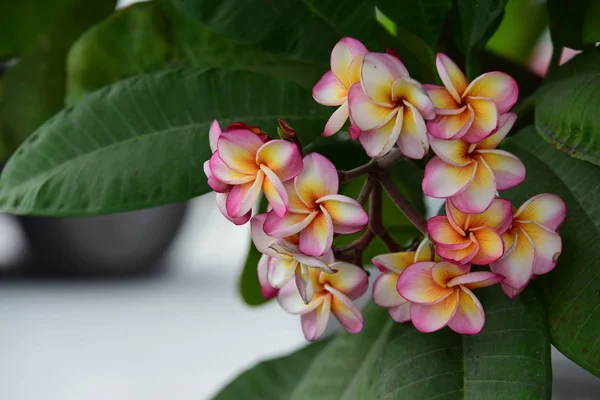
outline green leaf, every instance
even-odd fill
[[[292,391],[314,359],[316,355],[320,352],[329,344],[330,340],[321,340],[304,347],[290,355],[262,362],[243,373],[221,390],[219,394],[212,399],[214,400],[281,400],[288,399]]]
[[[266,131],[275,129],[277,117],[285,118],[297,129],[303,141],[309,143],[320,134],[330,110],[316,105],[308,92],[292,82],[283,81],[244,71],[224,72],[218,71],[176,70],[131,78],[87,96],[75,105],[62,111],[36,131],[19,149],[6,165],[0,180],[0,205],[3,210],[19,214],[58,216],[86,216],[140,209],[186,200],[209,191],[202,165],[211,155],[207,137],[210,123],[216,118],[224,126],[240,120],[253,125],[262,125]]]
[[[452,4],[452,0],[413,0],[403,1],[402,4],[394,0],[375,0],[376,6],[389,18],[395,23],[397,28],[401,28],[416,35],[424,41],[430,48],[435,49],[438,41],[446,18]]]
[[[223,35],[217,34],[177,10],[171,3],[163,1],[153,1],[134,4],[115,13],[83,34],[73,46],[69,54],[67,67],[68,73],[68,85],[67,102],[72,104],[86,94],[102,87],[134,75],[164,69],[179,67],[195,67],[199,68],[218,67],[253,70],[295,80],[310,88],[316,83],[327,66],[309,62],[287,60],[232,41]]]
[[[9,69],[2,79],[0,91],[0,160],[5,161],[23,141],[39,126],[63,107],[65,90],[65,58],[70,47],[80,34],[97,21],[110,14],[115,8],[116,0],[99,0],[91,2],[87,0],[71,0],[71,4],[61,17],[53,21],[50,29],[39,36],[34,45],[24,52],[17,65]],[[18,4],[18,1],[10,3]]]
[[[326,399],[408,399],[415,400],[436,398],[445,399],[550,399],[551,381],[550,344],[542,300],[533,286],[515,300],[508,300],[498,286],[474,291],[486,309],[487,319],[486,326],[480,334],[472,336],[455,334],[447,328],[439,332],[428,334],[418,332],[411,325],[394,323],[384,309],[371,305],[364,311],[365,328],[359,335],[341,333],[316,357],[292,395],[292,400],[313,398]]]
[[[579,0],[575,1],[561,0],[548,0],[547,3],[552,41],[559,47],[565,46],[574,49],[581,49],[587,44],[592,44],[600,41],[600,30],[598,17],[600,16],[600,7],[596,0]]]
[[[551,273],[540,278],[545,284],[549,326],[554,346],[569,358],[595,375],[600,376],[600,283],[599,262],[600,250],[597,245],[600,231],[600,167],[583,161],[576,160],[548,145],[537,135],[533,127],[529,127],[507,140],[506,149],[519,157],[527,166],[527,178],[524,183],[501,194],[512,200],[517,207],[532,196],[545,192],[554,193],[562,197],[567,206],[567,218],[559,230],[563,241],[563,250],[556,267]]]
[[[573,156],[600,165],[600,115],[597,111],[600,107],[600,53],[600,49],[592,49],[577,56],[559,69],[548,78],[536,96],[535,103],[535,125],[539,133],[549,142],[559,149],[567,152]]]

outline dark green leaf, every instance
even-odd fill
[[[456,7],[458,18],[453,27],[458,37],[458,43],[463,53],[469,56],[473,52],[481,49],[492,35],[500,23],[507,0],[480,0],[476,1],[470,0],[457,0]]]
[[[574,49],[582,49],[584,45],[591,44],[600,41],[600,30],[598,17],[600,16],[600,7],[596,0],[548,0],[547,4],[549,17],[551,35],[553,43],[560,47],[565,46]]]
[[[233,69],[240,69],[254,70],[295,80],[310,88],[317,82],[326,66],[309,62],[285,60],[281,58],[235,42],[222,35],[216,34],[194,20],[184,15],[168,2],[154,1],[135,4],[120,10],[92,28],[79,38],[70,51],[68,61],[68,85],[67,102],[72,103],[90,92],[117,81],[137,74],[174,67],[225,67]]]
[[[293,394],[291,399],[401,399],[422,400],[436,398],[449,400],[494,399],[550,399],[551,382],[550,343],[541,296],[537,295],[535,286],[516,299],[510,300],[503,295],[498,286],[475,291],[487,313],[486,328],[476,336],[458,335],[447,329],[431,334],[420,333],[408,324],[395,324],[389,317],[385,309],[369,306],[365,311],[365,329],[358,335],[343,333],[337,337],[317,356]]]
[[[536,96],[535,103],[535,125],[539,133],[548,141],[561,150],[565,151],[575,157],[600,165],[600,113],[598,113],[600,106],[600,49],[592,49],[579,55],[557,70],[544,84]]]
[[[563,198],[567,206],[567,219],[560,229],[560,233],[563,240],[563,250],[556,268],[549,274],[541,278],[545,284],[549,326],[553,343],[563,354],[595,375],[600,376],[600,267],[599,260],[600,250],[597,245],[600,230],[600,167],[586,162],[574,159],[548,145],[535,132],[532,126],[506,141],[506,149],[519,157],[527,166],[527,179],[523,184],[503,193],[518,206],[534,195],[547,192],[557,194]]]
[[[329,344],[330,340],[322,340],[311,344],[289,355],[282,357],[262,362],[243,373],[225,387],[213,400],[283,400],[288,399],[292,391],[316,356]]]
[[[49,30],[39,36],[35,44],[22,55],[18,64],[10,69],[2,79],[2,85],[0,92],[0,160],[6,160],[22,142],[39,126],[63,107],[65,91],[65,58],[71,45],[87,28],[108,15],[114,10],[116,0],[100,0],[91,2],[87,0],[74,0],[62,17],[54,21]],[[18,4],[18,1],[10,3]]]
[[[209,191],[202,166],[211,154],[207,139],[209,124],[216,118],[225,126],[239,120],[273,131],[277,116],[286,119],[300,132],[305,143],[309,143],[320,134],[327,118],[327,109],[316,105],[308,92],[292,82],[283,81],[244,71],[233,72],[176,70],[131,78],[91,94],[75,105],[62,111],[36,131],[19,149],[7,164],[0,180],[0,204],[3,210],[21,214],[61,216],[85,216],[139,209],[186,200]]]

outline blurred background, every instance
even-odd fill
[[[249,226],[237,227],[226,221],[216,209],[213,194],[208,194],[187,203],[136,212],[90,218],[62,219],[0,216],[0,400],[74,399],[149,400],[173,397],[180,399],[208,399],[231,379],[260,360],[285,354],[305,344],[297,317],[285,314],[274,301],[255,309],[244,303],[238,291],[239,277],[249,246]],[[551,41],[545,25],[545,15],[536,13],[545,5],[539,0],[511,0],[501,28],[488,44],[488,50],[511,61],[525,64],[539,76],[545,74],[551,52]],[[584,400],[600,398],[600,381],[553,350],[554,399]],[[514,14],[525,3],[532,11],[526,15]],[[568,50],[563,53],[563,62],[576,53]],[[120,8],[134,1],[119,1]],[[19,62],[12,60],[4,64],[4,68]]]

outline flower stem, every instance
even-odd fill
[[[383,223],[382,210],[382,193],[383,193],[381,184],[378,181],[373,188],[371,194],[369,216],[369,229],[374,232],[374,234],[381,238],[390,252],[396,252],[400,250],[400,247],[389,234]]]
[[[424,218],[413,205],[409,203],[389,175],[378,176],[378,180],[383,188],[391,199],[407,218],[423,235],[427,236],[426,222]]]
[[[375,177],[371,174],[369,174],[358,196],[357,201],[357,202],[363,206],[364,206],[372,191],[376,183],[377,182]]]
[[[338,171],[339,180],[343,183],[373,172],[383,171],[391,166],[403,158],[403,156],[399,149],[396,148],[381,158],[373,159],[368,163],[348,171]]]

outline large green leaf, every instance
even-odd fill
[[[575,1],[563,0],[548,0],[547,3],[551,33],[553,42],[558,46],[564,46],[575,49],[582,49],[584,45],[596,43],[600,40],[600,30],[598,17],[600,16],[600,7],[597,0],[579,0]]]
[[[475,291],[487,312],[486,328],[476,336],[458,335],[447,329],[431,334],[420,333],[408,324],[396,324],[389,317],[386,310],[371,305],[364,311],[365,327],[361,334],[353,335],[344,333],[335,338],[316,358],[290,397],[295,400],[314,398],[327,400],[374,399],[405,399],[416,400],[436,398],[450,400],[457,399],[550,399],[551,383],[550,344],[542,300],[533,286],[519,298],[510,300],[503,295],[498,286]]]
[[[177,70],[131,78],[91,94],[72,107],[65,109],[37,130],[19,149],[7,164],[0,180],[0,207],[12,213],[58,216],[85,216],[139,209],[186,200],[209,191],[202,167],[211,154],[207,138],[209,126],[213,119],[218,119],[224,126],[240,120],[272,130],[278,117],[284,118],[297,127],[300,137],[307,143],[318,137],[326,120],[328,110],[315,104],[309,92],[292,82],[284,81],[249,72]]]
[[[102,19],[111,13],[115,7],[116,0],[99,0],[91,2],[87,0],[71,0],[69,6],[62,16],[53,22],[49,30],[40,35],[33,46],[23,53],[18,64],[10,69],[3,78],[0,90],[0,160],[4,161],[12,154],[19,144],[44,122],[63,107],[65,90],[65,58],[70,47],[80,34],[97,21]],[[16,1],[8,3],[20,3]]]
[[[539,133],[548,141],[561,150],[565,151],[575,157],[600,165],[600,115],[598,111],[600,104],[600,49],[593,49],[579,55],[557,70],[544,84],[536,96],[535,111],[535,125]]]
[[[262,362],[243,373],[225,387],[212,400],[281,400],[288,399],[291,393],[317,354],[325,348],[330,340],[322,340],[311,344],[289,355],[282,357]]]
[[[563,250],[556,268],[549,274],[541,278],[545,284],[549,325],[553,343],[562,353],[572,360],[596,375],[600,375],[600,250],[597,245],[600,233],[600,167],[586,162],[574,159],[548,145],[535,132],[532,126],[507,141],[506,148],[523,160],[527,168],[527,178],[524,183],[502,194],[513,201],[516,206],[533,196],[544,192],[555,193],[563,198],[567,206],[567,219],[560,229],[560,233],[563,240]]]
[[[326,68],[326,60],[321,64],[308,62],[287,60],[232,41],[223,35],[217,34],[177,10],[169,1],[153,1],[134,4],[115,13],[83,34],[72,47],[68,59],[67,103],[72,103],[88,93],[115,82],[137,74],[173,67],[224,67],[259,71],[296,80],[305,86],[311,88]]]

